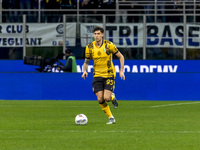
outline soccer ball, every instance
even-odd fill
[[[78,125],[86,125],[88,121],[88,117],[87,119],[86,115],[82,114],[78,114],[75,118],[75,123]]]

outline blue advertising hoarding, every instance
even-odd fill
[[[125,72],[126,80],[121,80],[117,72],[115,91],[116,95],[119,100],[200,100],[200,96],[199,92],[200,86],[200,61],[178,60],[173,61],[165,60],[157,60],[159,61],[151,60],[127,60],[125,63]],[[89,76],[85,80],[81,78],[81,70],[84,60],[77,60],[77,66],[80,73],[39,73],[34,69],[39,67],[38,66],[24,65],[22,60],[9,61],[3,60],[0,63],[1,67],[0,76],[0,99],[9,100],[96,100],[96,97],[92,90],[92,73],[89,73]],[[116,71],[119,66],[119,61],[115,59],[114,63],[116,68]],[[92,64],[90,69],[92,72]]]
[[[185,73],[185,72],[189,73],[200,72],[200,60],[125,60],[125,72],[128,73],[176,73]],[[28,65],[24,65],[24,64],[23,60],[0,60],[0,72],[38,72],[34,69],[39,68],[39,66]],[[77,60],[77,66],[78,72],[82,72],[82,66],[84,62],[84,60]],[[119,60],[114,60],[113,62],[115,66],[117,73],[119,70]],[[93,64],[91,60],[89,67],[89,72],[92,72]],[[61,62],[65,64],[65,60],[61,60]]]

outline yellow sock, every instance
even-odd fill
[[[113,93],[111,96],[111,100],[112,102],[115,97],[115,95]]]
[[[109,105],[108,106],[106,102],[102,103],[104,104],[99,104],[102,109],[109,118],[112,117],[112,113],[111,113]]]

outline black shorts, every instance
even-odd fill
[[[93,84],[92,82],[93,86],[93,92],[96,93],[99,91],[109,90],[113,92],[115,87],[115,84],[114,77],[108,78],[98,77],[94,77],[93,80]]]

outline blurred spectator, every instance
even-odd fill
[[[142,8],[143,10],[143,7],[140,7],[139,2],[140,1],[126,0],[121,0],[119,4],[119,14],[123,14],[120,17],[120,22],[126,23],[127,22],[131,23],[134,22],[139,22],[139,18],[140,16],[138,14],[139,14],[143,13],[141,11]],[[138,15],[131,15],[132,14],[137,14]]]
[[[196,2],[196,16],[197,14],[196,18],[196,22],[200,23],[200,2]]]
[[[120,22],[125,23],[127,23],[127,17],[128,19],[127,12],[128,14],[128,9],[130,9],[129,5],[130,7],[130,2],[127,1],[129,0],[121,0],[120,2],[122,3],[119,3],[119,14],[120,14],[119,18],[120,18],[119,22],[122,23]]]
[[[6,22],[8,17],[9,12],[3,11],[2,12],[2,22]],[[8,9],[7,2],[7,0],[2,0],[2,9]]]
[[[79,8],[81,8],[81,7],[83,0],[73,0],[74,2],[74,8],[77,9],[78,8],[78,4],[79,4]]]
[[[18,16],[17,11],[9,11],[9,21],[12,22],[18,22]],[[8,9],[17,9],[17,1],[15,0],[9,0]]]
[[[108,9],[103,12],[103,13],[107,15],[109,15],[106,20],[106,22],[113,23],[115,22],[115,14],[116,4],[116,0],[103,0],[102,4],[102,8],[104,9]],[[107,11],[109,10],[114,10],[112,11]]]
[[[155,21],[154,18],[155,9],[154,11],[155,0],[143,0],[144,4],[143,2],[144,5],[145,13],[147,16],[146,17],[146,21],[149,22],[154,22]]]
[[[31,9],[31,0],[19,0],[19,5],[20,3],[19,7],[20,5],[20,9]],[[20,21],[21,20],[22,22],[23,18],[23,14],[26,14],[27,16],[27,22],[30,22],[31,20],[31,11],[21,11]]]
[[[40,0],[40,4],[41,14],[40,18],[41,16],[41,20],[39,21],[44,22],[46,21],[45,16],[45,11],[43,11],[45,8],[46,0]]]
[[[164,16],[165,12],[165,1],[167,0],[156,0],[157,4],[156,3],[157,7],[157,12],[155,13],[160,14],[162,15],[157,17],[159,19],[155,22],[160,21],[164,23],[166,22],[166,16]]]
[[[184,13],[184,4],[182,0],[176,0],[175,3],[175,7],[174,7],[176,11],[176,14],[180,14],[180,15],[181,16],[175,18],[177,19],[176,22],[183,22],[183,15],[181,15],[182,14]]]
[[[171,0],[166,2],[166,7],[165,5],[166,10],[165,13],[168,14],[166,18],[166,22],[183,22],[183,15],[180,14],[183,14],[183,5],[182,0]],[[176,15],[177,14],[179,15]]]
[[[101,20],[99,16],[97,15],[99,14],[98,9],[102,8],[101,7],[101,1],[99,0],[83,0],[83,2],[81,4],[81,8],[83,9],[87,9],[90,11],[83,11],[82,14],[89,15],[93,15],[91,16],[85,16],[84,21],[87,22],[94,22],[98,20],[98,21]],[[91,11],[88,9],[95,9],[95,11]],[[96,15],[98,16],[95,16]]]
[[[177,22],[175,21],[179,20],[180,16],[176,16],[173,14],[177,14],[176,9],[176,4],[175,0],[171,0],[167,1],[165,5],[166,11],[165,10],[166,14],[170,14],[166,16],[166,22]]]
[[[76,10],[73,10],[76,8],[77,2],[74,1],[76,0],[60,0],[60,9],[67,10],[69,11],[62,11],[60,16],[61,20],[59,21],[62,21],[62,15],[65,14],[67,15],[66,20],[68,22],[72,22],[74,19],[73,14],[76,14]]]
[[[40,7],[38,7],[39,5],[39,0],[32,0],[31,8],[33,9],[37,9]],[[32,13],[33,17],[32,15],[32,20],[33,22],[37,22],[38,20],[38,10],[37,11],[33,11]]]
[[[55,11],[46,11],[47,17],[47,22],[58,22],[59,18],[59,12]],[[46,0],[46,4],[45,5],[46,9],[60,9],[60,0]]]
[[[167,0],[145,0],[144,9],[146,9],[145,12],[146,15],[147,13],[147,22],[156,22],[160,21],[162,22],[166,22],[166,16],[162,15],[165,14],[165,1]],[[156,14],[163,14],[160,16],[154,14]]]
[[[188,15],[187,18],[187,22],[193,22],[194,20],[194,0],[185,0],[185,4],[186,14]]]
[[[60,0],[60,5],[61,9],[73,9],[75,4],[74,1],[75,0]]]
[[[83,0],[81,3],[81,4],[79,8],[82,9],[90,9],[91,8],[89,4],[90,0]],[[82,22],[88,22],[89,18],[90,17],[86,15],[90,14],[90,11],[80,11],[80,15],[81,14],[85,15],[80,17],[82,17]]]
[[[18,20],[18,18],[17,11],[10,11],[8,12],[2,13],[6,15],[3,17],[3,20],[7,22],[9,19],[9,22],[17,22]],[[17,9],[17,1],[15,0],[2,0],[2,7],[5,9]]]
[[[138,23],[139,21],[140,16],[137,14],[143,14],[143,11],[144,7],[140,5],[140,2],[138,1],[127,0],[125,1],[130,1],[130,4],[129,9],[130,9],[132,10],[128,10],[128,14],[134,14],[134,16],[128,16],[128,22],[131,23],[133,22]]]

